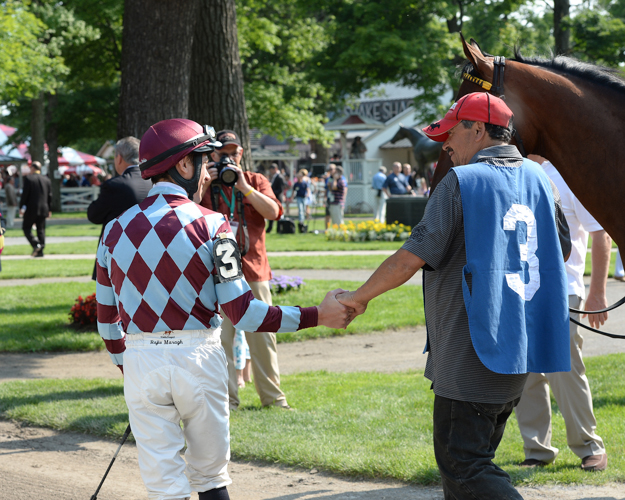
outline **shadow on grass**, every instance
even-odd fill
[[[18,407],[22,406],[63,401],[109,398],[116,396],[123,395],[123,386],[112,386],[95,388],[90,390],[77,390],[63,391],[46,394],[40,394],[25,396],[10,396],[0,397],[0,412],[5,412]]]
[[[596,396],[596,392],[593,396],[593,405],[595,410],[599,408],[613,406],[619,406],[621,407],[625,406],[625,397],[617,397],[612,395],[608,395]]]
[[[81,417],[68,423],[67,430],[108,438],[114,440],[120,440],[129,423],[129,417],[127,412],[108,415]],[[134,436],[131,434],[128,439],[134,442]]]
[[[69,310],[67,304],[60,304],[56,305],[40,306],[18,305],[11,305],[10,308],[6,308],[0,307],[0,312],[4,312],[14,314],[18,316],[35,314],[42,315],[58,314],[66,311],[69,315]]]
[[[297,500],[302,498],[320,500],[344,500],[348,498],[352,500],[378,500],[382,498],[421,498],[426,499],[441,498],[440,494],[435,496],[433,491],[426,498],[419,487],[403,486],[395,488],[389,488],[375,489],[357,492],[351,491],[346,496],[345,492],[334,493],[327,490],[320,490],[289,494],[268,498],[268,500]]]

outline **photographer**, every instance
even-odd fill
[[[278,220],[282,214],[282,206],[275,196],[268,180],[261,174],[242,171],[240,167],[243,152],[238,135],[232,130],[222,130],[216,134],[216,140],[223,145],[211,154],[214,163],[208,170],[210,182],[205,184],[200,205],[227,216],[243,255],[242,262],[242,270],[255,298],[271,305],[272,301],[269,284],[271,273],[265,247],[265,219]],[[286,398],[279,385],[279,369],[275,333],[268,332],[246,335],[249,346],[255,387],[263,406],[275,405],[289,409]],[[229,318],[225,318],[222,327],[222,341],[228,361],[230,409],[237,409],[239,402],[236,372],[233,359],[233,346],[235,330]],[[230,176],[237,178],[232,186]]]

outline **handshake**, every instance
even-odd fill
[[[318,325],[322,325],[331,328],[336,328],[345,329],[351,322],[357,316],[364,313],[367,307],[367,303],[359,302],[355,296],[358,292],[351,292],[340,289],[336,289],[327,293],[321,304],[317,306],[318,312]]]

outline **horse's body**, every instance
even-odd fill
[[[427,165],[438,160],[441,150],[442,144],[429,139],[420,129],[408,128],[401,126],[390,142],[394,144],[401,139],[408,138],[413,146],[413,151],[417,164],[417,172],[420,177],[424,177],[429,184],[429,179],[427,173]]]
[[[608,70],[559,56],[553,60],[523,59],[518,53],[515,59],[506,61],[504,76],[504,93],[506,102],[514,114],[514,125],[519,133],[527,154],[534,153],[549,159],[559,171],[575,195],[619,245],[625,246],[625,217],[622,212],[625,196],[625,82]],[[471,75],[492,83],[494,68],[493,57],[484,55],[476,44],[469,45],[463,40],[465,51],[471,65],[465,68]],[[434,176],[433,189],[452,165],[448,155],[443,150]],[[479,84],[464,80],[459,90],[458,98],[472,92],[485,91]]]

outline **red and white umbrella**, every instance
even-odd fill
[[[100,168],[94,165],[89,165],[84,164],[80,165],[59,166],[59,171],[61,175],[70,174],[85,175],[83,174],[91,173],[97,175],[103,175],[104,171]]]

